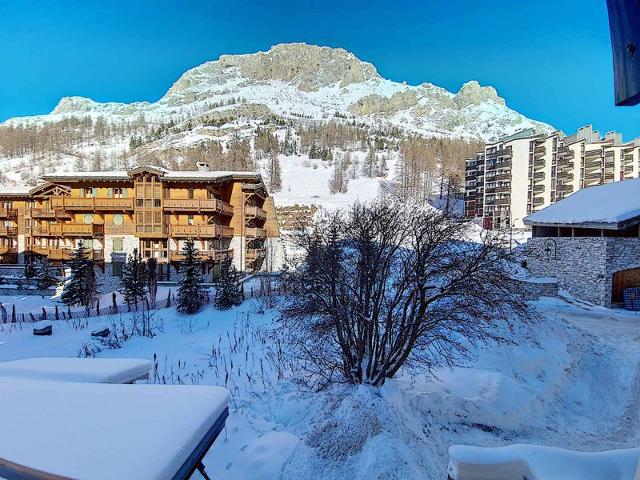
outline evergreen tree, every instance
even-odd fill
[[[363,175],[369,178],[373,178],[375,176],[376,172],[377,161],[376,156],[373,150],[369,149],[362,167],[362,171]]]
[[[157,260],[151,256],[147,261],[147,288],[149,295],[150,303],[155,304],[157,297]]]
[[[201,265],[198,256],[198,251],[195,246],[193,239],[188,239],[185,244],[181,254],[186,258],[182,264],[182,275],[179,288],[177,302],[177,310],[180,312],[190,314],[197,312],[206,301],[206,294],[203,288],[201,274]]]
[[[242,302],[242,287],[239,281],[239,277],[235,268],[232,264],[231,259],[227,257],[221,264],[220,275],[216,283],[216,287],[215,304],[218,309],[228,309],[238,305]]]
[[[146,291],[145,289],[147,281],[147,270],[146,265],[143,261],[138,249],[134,249],[133,254],[129,256],[127,263],[124,265],[121,280],[121,289],[119,290],[128,306],[134,305],[137,310],[138,305],[138,301],[144,301]]]
[[[35,270],[35,276],[37,284],[37,288],[41,290],[45,290],[57,284],[58,280],[56,272],[51,263],[46,257],[37,261],[34,266]]]
[[[87,306],[91,306],[95,299],[97,292],[97,282],[95,274],[93,261],[89,259],[89,249],[84,245],[83,241],[79,241],[77,247],[71,254],[70,271],[71,269],[70,277],[65,286],[61,298],[62,302],[69,306],[78,305]]]

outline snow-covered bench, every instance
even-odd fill
[[[455,480],[603,480],[634,480],[640,456],[640,449],[627,449],[598,452],[581,452],[565,450],[560,448],[521,444],[502,447],[480,447],[457,445],[449,447],[449,455],[450,459],[448,471],[449,478]]]
[[[126,358],[71,358],[42,357],[38,358],[31,358],[9,361],[0,363],[0,377],[12,377],[74,382],[97,383],[131,383],[148,377],[149,373],[153,366],[152,362],[144,359]]]
[[[0,389],[2,400],[0,411],[0,479],[115,479],[134,478],[139,480],[154,479],[187,479],[197,469],[205,475],[202,459],[223,428],[228,412],[229,391],[219,387],[183,385],[134,385],[68,382],[0,377]]]

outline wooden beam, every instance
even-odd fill
[[[632,106],[640,103],[640,0],[607,0],[613,56],[615,95],[615,105],[620,106]]]

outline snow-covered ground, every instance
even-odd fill
[[[268,337],[276,312],[261,313],[260,303],[252,300],[233,310],[221,312],[209,306],[193,317],[179,316],[173,308],[156,312],[154,338],[135,336],[124,342],[121,349],[100,351],[97,356],[155,358],[158,366],[150,382],[223,385],[232,392],[231,412],[226,429],[205,459],[207,470],[218,479],[295,479],[446,478],[447,446],[454,444],[494,446],[516,443],[535,443],[577,450],[594,451],[637,446],[640,439],[640,421],[637,408],[640,396],[640,314],[594,307],[568,299],[544,299],[535,303],[536,312],[527,323],[519,323],[509,335],[510,342],[477,347],[473,360],[463,367],[439,370],[436,381],[418,372],[405,372],[382,388],[337,386],[319,393],[308,391],[292,381],[292,373],[283,355],[284,346],[276,344]],[[81,348],[91,342],[90,333],[96,319],[55,322],[53,337],[33,337],[29,324],[0,324],[0,361],[36,356],[76,356]],[[105,320],[127,325],[132,321],[130,315]]]

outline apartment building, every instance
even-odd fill
[[[621,135],[615,132],[609,132],[603,137],[589,125],[579,129],[575,134],[567,136],[560,130],[547,135],[535,133],[531,128],[486,145],[483,151],[466,160],[465,175],[465,215],[470,218],[481,218],[483,227],[488,229],[511,228],[524,228],[523,218],[585,187],[640,177],[640,138],[628,143],[623,143]]]
[[[158,261],[161,278],[170,279],[173,272],[177,272],[184,258],[181,252],[185,240],[193,238],[208,271],[214,271],[223,259],[230,258],[240,271],[257,271],[263,269],[279,269],[282,261],[282,251],[273,198],[269,196],[260,175],[252,172],[208,172],[204,164],[199,171],[172,171],[153,166],[143,166],[126,171],[68,172],[44,176],[41,183],[33,188],[0,188],[0,260],[4,263],[23,263],[45,256],[55,263],[65,263],[81,240],[89,248],[91,257],[106,274],[119,276],[128,255],[138,248],[144,258],[155,257]]]

